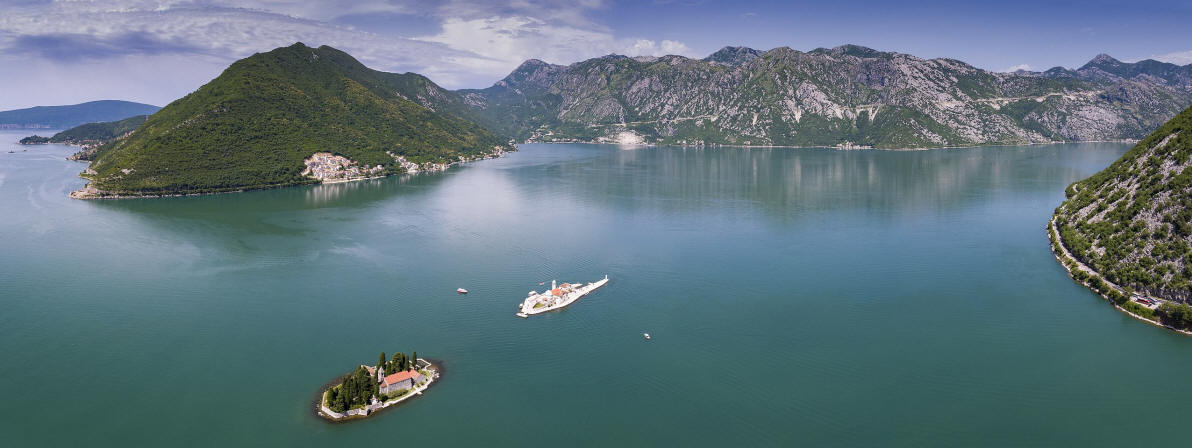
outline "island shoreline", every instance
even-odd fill
[[[433,375],[422,389],[412,390],[401,397],[390,401],[387,405],[378,408],[364,415],[349,415],[338,418],[325,413],[324,398],[329,389],[342,383],[346,377],[353,373],[348,372],[333,379],[321,386],[312,403],[317,417],[331,424],[338,424],[367,419],[387,410],[392,409],[411,401],[413,397],[418,396],[427,391],[437,383],[441,381],[447,369],[443,361],[420,357],[419,359],[427,361],[428,365],[427,369],[433,369]]]
[[[300,182],[260,186],[239,187],[227,190],[192,193],[182,193],[176,192],[157,194],[142,193],[138,194],[99,194],[89,193],[88,190],[102,192],[102,190],[92,189],[89,183],[79,190],[71,191],[68,196],[73,199],[84,200],[113,200],[167,198],[216,195],[254,191],[260,191],[303,186],[331,185],[362,181],[380,179],[396,176],[412,176],[427,173],[444,172],[454,166],[469,163],[499,158],[510,152],[518,150],[514,148],[484,157],[479,157],[470,160],[458,161],[445,164],[445,168],[437,170],[422,170],[414,172],[404,172],[348,179],[340,179],[324,180],[312,179],[308,182]]]

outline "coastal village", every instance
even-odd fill
[[[319,152],[304,160],[306,168],[301,175],[314,178],[326,183],[333,183],[367,179],[386,176],[385,167],[381,165],[370,166],[361,166],[356,162],[345,157],[328,152]],[[459,156],[457,161],[450,163],[438,163],[430,162],[419,164],[411,161],[391,151],[387,152],[403,170],[406,174],[416,174],[422,172],[436,172],[445,171],[453,165],[470,161],[501,157],[506,151],[498,146],[490,153],[472,157]]]
[[[306,167],[302,174],[318,179],[325,183],[340,182],[379,176],[384,172],[384,167],[380,165],[369,167],[361,167],[355,162],[345,157],[326,152],[319,152],[304,160]]]
[[[317,412],[320,416],[333,421],[340,421],[367,417],[379,411],[402,402],[412,397],[420,395],[440,376],[440,369],[426,359],[417,357],[417,353],[407,357],[404,353],[397,352],[388,360],[382,352],[376,366],[362,365],[322,392]]]

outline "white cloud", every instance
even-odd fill
[[[163,106],[212,79],[227,67],[226,59],[208,56],[188,54],[168,54],[146,55],[134,54],[101,59],[89,59],[70,61],[56,61],[0,56],[0,79],[4,79],[4,94],[0,99],[0,110],[38,105],[71,104],[94,100],[115,99],[134,101]]]
[[[555,24],[529,16],[509,16],[466,19],[456,18],[446,19],[439,34],[418,38],[430,42],[440,43],[464,55],[448,58],[452,63],[468,67],[479,72],[500,76],[507,73],[526,60],[533,58],[559,64],[565,64],[613,53],[631,55],[660,56],[670,54],[691,55],[691,49],[681,42],[670,40],[655,41],[646,39],[618,39],[610,31]],[[429,69],[434,74],[435,67]]]
[[[1159,61],[1182,65],[1192,64],[1192,50],[1188,50],[1186,51],[1182,51],[1152,56],[1148,59],[1154,59]]]
[[[663,40],[659,42],[643,39],[638,39],[628,48],[624,50],[624,53],[630,56],[653,56],[676,55],[691,55],[692,51],[682,42],[670,40]]]
[[[1003,72],[1010,73],[1022,70],[1023,71],[1031,71],[1031,67],[1027,64],[1021,64],[1009,67],[1000,71]]]
[[[475,0],[360,0],[349,2],[310,2],[294,0],[60,0],[51,2],[5,7],[0,19],[0,64],[20,63],[37,69],[0,71],[0,83],[10,86],[43,84],[38,79],[51,79],[115,98],[176,98],[190,91],[231,62],[252,54],[301,41],[309,45],[329,45],[350,53],[369,66],[384,71],[416,71],[449,88],[488,86],[527,59],[536,58],[555,63],[569,63],[610,53],[636,55],[691,54],[691,50],[680,41],[618,38],[610,29],[592,21],[587,14],[605,6],[601,0],[507,0],[501,3]],[[415,38],[378,34],[332,23],[335,18],[354,14],[412,14],[438,24],[436,34]],[[189,87],[138,79],[133,73],[166,70],[178,71]],[[0,98],[0,109],[31,105],[8,94]],[[162,89],[165,93],[144,95],[144,89]]]

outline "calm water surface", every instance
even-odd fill
[[[11,145],[26,132],[4,132],[0,142],[0,446],[250,445],[363,446],[394,440],[427,445],[690,446],[792,445],[891,446],[1151,445],[1183,443],[1192,383],[1177,380],[1192,370],[1192,339],[1133,321],[1069,280],[1050,255],[1043,227],[1066,185],[1104,168],[1128,148],[1115,143],[898,152],[770,149],[622,148],[592,145],[525,145],[519,153],[433,175],[203,197],[87,202],[67,199],[85,165],[65,160],[69,147]],[[313,395],[324,382],[383,351],[409,350],[447,361],[444,382],[409,404],[364,422],[331,426],[312,415]],[[526,320],[514,318],[516,304],[542,281],[590,281],[610,274],[610,285],[563,311]]]

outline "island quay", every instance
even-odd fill
[[[602,279],[588,284],[568,283],[557,285],[556,281],[552,280],[550,289],[541,293],[530,291],[527,298],[519,305],[519,312],[515,315],[525,318],[531,315],[538,314],[563,308],[573,303],[580,298],[601,287],[608,283],[609,279],[607,275]]]
[[[392,358],[386,358],[382,351],[376,365],[359,365],[355,370],[332,382],[319,394],[319,403],[316,407],[316,412],[319,416],[331,421],[345,421],[364,418],[374,415],[378,412],[420,395],[432,385],[441,375],[441,367],[424,358],[418,358],[416,352],[409,356],[400,352],[394,354]]]

